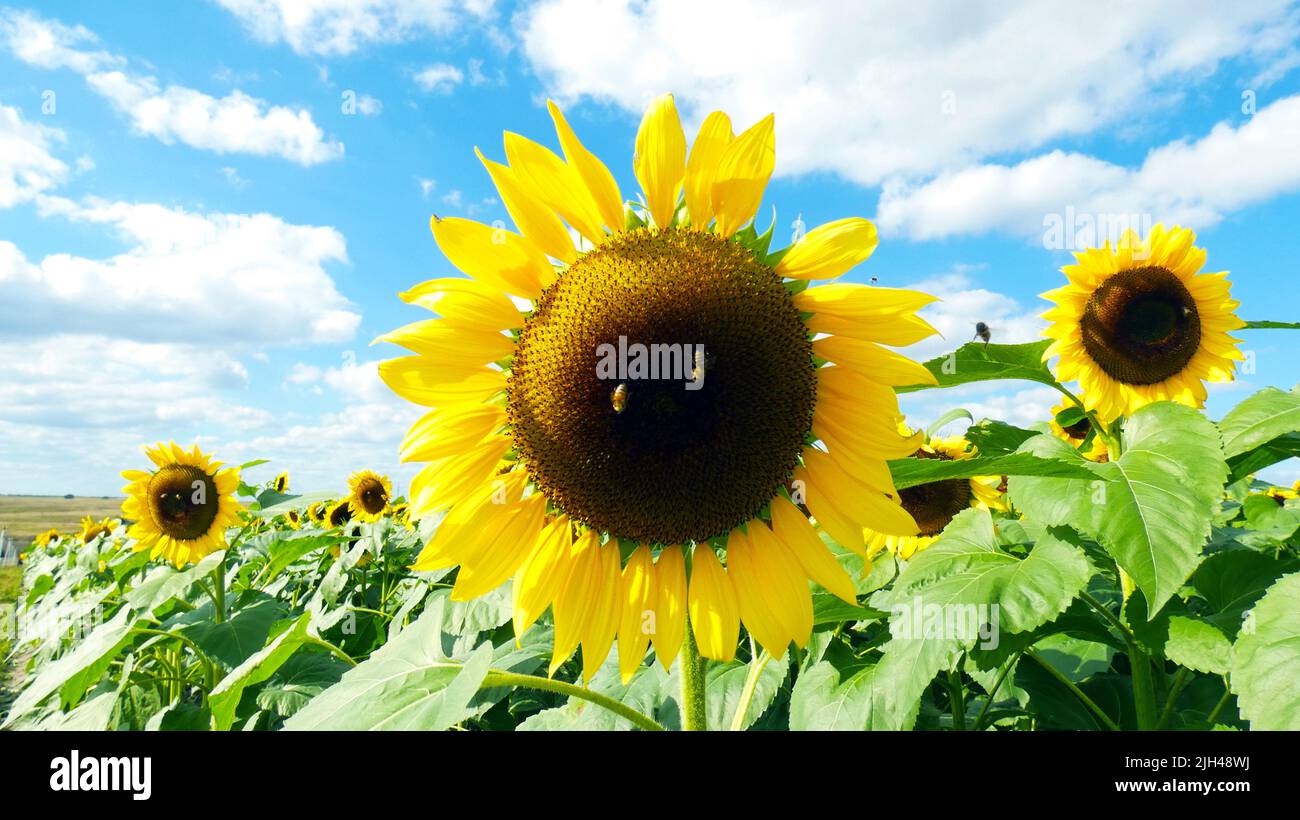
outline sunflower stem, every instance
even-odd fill
[[[1073,682],[1048,662],[1031,650],[1026,650],[1023,655],[1031,658],[1051,676],[1068,689],[1095,715],[1105,728],[1111,731],[1119,731],[1119,725]]]
[[[743,731],[745,718],[756,691],[757,684],[764,668],[772,659],[771,654],[763,649],[761,653],[751,663],[742,692],[730,725],[730,731]]]
[[[215,622],[219,624],[224,622],[226,618],[225,588],[226,584],[225,556],[224,554],[213,571],[212,580],[215,614]]]
[[[683,646],[681,652],[681,672],[682,728],[687,731],[707,731],[707,717],[705,689],[705,664],[699,653],[698,648],[693,632],[693,626],[687,616]]]
[[[480,686],[480,690],[502,687],[519,687],[551,692],[587,701],[602,707],[627,720],[639,728],[648,731],[665,731],[664,727],[649,717],[612,698],[572,684],[547,678],[492,669],[487,674]]]

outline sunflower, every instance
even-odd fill
[[[1057,416],[1066,409],[1078,407],[1071,401],[1065,400],[1052,408],[1049,423],[1053,435],[1067,442],[1076,449],[1083,445],[1092,431],[1091,419],[1086,415],[1073,424],[1063,427],[1057,421]],[[1092,439],[1083,455],[1090,460],[1099,462],[1108,460],[1108,449],[1101,435],[1093,435]]]
[[[825,546],[811,520],[845,547],[866,555],[863,525],[914,533],[916,524],[896,500],[886,461],[913,453],[918,443],[898,434],[895,385],[934,384],[930,371],[884,346],[909,345],[936,332],[914,313],[934,298],[917,292],[843,283],[807,287],[814,280],[835,279],[869,256],[878,242],[874,225],[865,219],[843,219],[811,230],[783,253],[771,254],[752,224],[775,161],[773,116],[735,136],[725,113],[710,113],[689,150],[671,95],[652,102],[638,131],[633,169],[644,191],[643,207],[626,206],[611,171],[581,143],[557,105],[548,104],[563,157],[517,134],[505,133],[506,165],[481,157],[518,232],[457,218],[432,218],[432,232],[443,253],[469,277],[426,281],[401,296],[440,315],[383,336],[416,354],[381,363],[380,376],[399,396],[432,409],[409,430],[399,450],[404,461],[428,462],[410,484],[411,515],[447,514],[413,566],[419,571],[460,565],[452,596],[460,601],[484,594],[513,577],[514,629],[519,636],[550,607],[555,625],[552,673],[581,646],[583,675],[589,681],[617,640],[621,674],[629,680],[651,644],[666,669],[679,652],[688,622],[703,656],[728,661],[735,654],[740,624],[775,658],[808,640],[813,623],[809,578],[846,600],[856,601],[853,582]]]
[[[60,538],[60,533],[57,528],[53,528],[37,535],[33,541],[34,546],[40,548],[48,547],[51,542]]]
[[[281,494],[287,493],[289,489],[289,473],[286,471],[278,474],[274,479],[271,486],[274,491]]]
[[[283,515],[288,528],[297,530],[301,528],[303,523],[303,515],[297,510],[290,510]]]
[[[1294,499],[1300,497],[1300,481],[1296,481],[1290,488],[1283,487],[1271,486],[1266,490],[1262,494],[1276,502],[1280,506],[1285,504],[1289,499]]]
[[[195,445],[189,452],[172,443],[159,444],[144,451],[157,468],[154,472],[134,470],[123,471],[122,475],[129,483],[123,490],[128,495],[122,506],[124,515],[135,522],[127,533],[136,539],[135,551],[152,550],[152,558],[163,557],[177,567],[197,561],[225,545],[225,530],[238,522],[238,514],[243,508],[233,495],[239,484],[239,471],[234,468],[222,469],[222,462],[214,462]]]
[[[311,521],[320,524],[325,523],[326,519],[326,514],[329,508],[330,504],[322,501],[310,504],[305,511],[305,517]]]
[[[347,524],[353,518],[353,514],[348,498],[331,503],[325,511],[323,520],[331,527],[341,527]]]
[[[389,477],[367,470],[354,472],[349,478],[349,494],[346,500],[350,506],[352,517],[359,521],[371,522],[378,521],[387,512],[392,493],[392,486]]]
[[[97,522],[89,516],[84,516],[81,520],[81,528],[78,534],[83,543],[89,543],[102,535],[106,535],[112,532],[122,521],[115,519],[105,518]]]
[[[1062,381],[1078,381],[1105,424],[1157,400],[1172,400],[1199,409],[1207,396],[1204,381],[1232,381],[1236,360],[1245,359],[1229,331],[1246,326],[1233,312],[1240,303],[1230,298],[1226,272],[1199,274],[1207,256],[1204,249],[1194,247],[1195,234],[1186,228],[1156,225],[1144,241],[1132,231],[1126,231],[1117,245],[1075,253],[1077,263],[1062,268],[1070,284],[1041,295],[1056,304],[1042,316],[1053,324],[1044,333],[1055,341],[1044,351],[1044,361],[1059,355],[1055,376]]]
[[[1008,509],[1003,498],[1002,476],[981,476],[967,479],[950,479],[913,486],[898,491],[902,505],[915,521],[920,532],[892,534],[888,531],[867,531],[868,552],[873,555],[885,549],[905,560],[931,545],[947,525],[958,513],[970,507],[1001,510]],[[965,460],[975,456],[978,450],[962,436],[952,437],[927,437],[918,449],[910,455],[916,458],[946,460]],[[900,432],[910,432],[905,425],[900,427]]]

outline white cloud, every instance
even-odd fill
[[[436,188],[436,180],[428,178],[417,178],[417,182],[420,188],[422,197],[426,200]]]
[[[976,322],[983,322],[989,326],[994,343],[1015,344],[1039,340],[1046,324],[1035,311],[1027,309],[1010,296],[981,287],[976,277],[988,272],[981,266],[958,265],[949,273],[910,283],[906,287],[936,296],[940,300],[929,305],[919,313],[942,334],[902,349],[903,353],[914,360],[923,361],[951,351],[973,339]]]
[[[28,64],[47,69],[69,68],[83,75],[89,87],[130,120],[134,131],[169,144],[178,141],[196,148],[223,153],[232,152],[281,157],[305,166],[342,158],[344,144],[325,134],[306,109],[271,104],[237,90],[219,98],[179,85],[162,86],[154,77],[127,73],[120,68],[126,60],[103,52],[82,50],[76,46],[94,38],[85,28],[74,28],[24,12],[7,12],[0,16],[0,34],[14,55]]]
[[[285,42],[298,54],[347,55],[370,43],[390,43],[404,41],[423,34],[447,34],[455,30],[463,20],[486,19],[491,13],[493,0],[217,0],[222,6],[237,16],[249,32],[258,40],[269,43]]]
[[[519,15],[521,48],[549,91],[566,102],[586,98],[614,104],[638,115],[647,99],[670,89],[693,121],[715,107],[729,112],[742,128],[774,110],[777,114],[779,174],[829,170],[861,184],[877,184],[895,175],[928,175],[999,153],[1036,148],[1054,139],[1083,134],[1142,115],[1177,98],[1187,86],[1233,56],[1265,61],[1285,49],[1298,24],[1284,1],[1225,4],[1202,0],[1065,4],[1019,0],[995,5],[918,0],[865,4],[825,1],[811,3],[674,0],[544,0]]]
[[[376,116],[383,112],[383,102],[374,97],[363,94],[357,98],[357,111],[364,116]]]
[[[1000,231],[1020,236],[1043,235],[1050,214],[1083,230],[1084,223],[1064,217],[1067,207],[1076,214],[1114,222],[1151,220],[1208,226],[1239,209],[1300,188],[1300,95],[1277,100],[1237,126],[1223,121],[1198,140],[1179,140],[1151,150],[1139,167],[1130,168],[1076,153],[1055,151],[1011,165],[985,164],[942,175],[922,185],[891,184],[885,186],[877,213],[881,232],[924,240],[956,235]]]
[[[68,166],[51,154],[51,144],[64,140],[62,132],[38,124],[26,122],[16,108],[0,105],[0,208],[7,208],[28,200],[62,182],[68,174]]]
[[[434,93],[449,93],[464,80],[464,74],[460,69],[452,65],[446,64],[433,64],[423,69],[414,75],[414,80],[424,91]]]
[[[1051,408],[1062,400],[1062,394],[1052,388],[1044,386],[1025,387],[1023,382],[986,382],[941,389],[933,389],[900,395],[900,405],[912,427],[925,427],[952,409],[963,408],[969,411],[977,422],[986,418],[1000,420],[1013,425],[1026,428],[1049,419]],[[961,418],[944,427],[944,434],[953,435],[965,429],[968,423]]]
[[[78,221],[109,225],[130,249],[107,259],[92,259],[59,252],[31,262],[15,244],[0,240],[0,302],[10,307],[5,334],[47,333],[52,327],[75,333],[100,333],[146,341],[177,341],[248,345],[346,341],[352,337],[360,321],[325,269],[326,264],[347,262],[345,239],[335,228],[289,224],[271,214],[199,214],[159,205],[93,200],[80,202],[44,195],[39,201],[44,213]]]

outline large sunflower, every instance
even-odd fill
[[[1245,325],[1233,312],[1240,303],[1230,298],[1226,272],[1200,274],[1207,252],[1194,246],[1195,234],[1186,228],[1156,225],[1144,241],[1133,231],[1126,231],[1117,245],[1075,253],[1077,263],[1062,268],[1070,284],[1041,295],[1057,304],[1042,316],[1053,324],[1044,333],[1055,340],[1044,353],[1044,361],[1059,355],[1055,376],[1062,381],[1077,380],[1105,423],[1155,401],[1170,400],[1201,408],[1207,395],[1204,381],[1232,381],[1235,361],[1245,358],[1228,332]]]
[[[367,470],[354,472],[349,479],[349,494],[346,499],[351,512],[351,517],[359,521],[374,522],[383,517],[392,496],[392,486],[389,477]]]
[[[152,558],[163,557],[177,567],[196,562],[225,545],[225,529],[237,524],[241,506],[233,495],[239,484],[239,471],[234,468],[221,469],[222,463],[213,461],[195,445],[188,452],[174,443],[145,447],[145,452],[157,469],[152,472],[133,470],[123,471],[122,476],[130,482],[123,490],[127,496],[122,505],[124,515],[135,522],[127,533],[136,540],[135,550],[152,550]]]
[[[917,528],[905,533],[869,528],[866,534],[869,554],[874,555],[884,549],[905,560],[934,543],[948,523],[960,512],[970,507],[1003,510],[1007,509],[1003,496],[1002,476],[980,476],[971,478],[950,479],[913,486],[898,491],[902,505],[916,523]],[[920,447],[911,456],[918,458],[950,461],[970,459],[977,454],[976,448],[963,437],[925,437]],[[900,429],[908,433],[906,426]]]
[[[914,312],[934,299],[927,294],[844,283],[806,288],[811,280],[836,278],[869,256],[877,244],[875,227],[865,219],[844,219],[811,230],[782,255],[770,255],[751,225],[776,160],[772,116],[736,136],[725,113],[710,113],[689,151],[673,100],[667,95],[651,103],[637,134],[634,171],[644,191],[643,207],[626,207],[612,173],[579,140],[558,108],[549,104],[563,156],[514,133],[505,134],[507,165],[483,160],[519,233],[458,218],[432,219],[434,239],[453,264],[471,277],[428,280],[402,296],[441,315],[383,336],[417,354],[381,363],[380,375],[398,395],[432,410],[412,427],[401,446],[402,460],[428,462],[409,487],[412,516],[447,513],[413,567],[421,571],[460,565],[452,597],[472,599],[514,577],[514,628],[520,636],[550,606],[556,627],[552,672],[582,645],[583,676],[589,680],[617,640],[625,680],[639,667],[651,642],[665,669],[679,652],[689,618],[701,655],[723,661],[734,657],[740,622],[773,657],[807,641],[813,624],[809,578],[847,600],[855,600],[853,582],[821,541],[810,517],[843,546],[865,555],[864,524],[913,533],[916,525],[896,500],[886,461],[913,453],[917,444],[898,433],[895,386],[934,382],[928,370],[882,345],[910,345],[935,331]],[[632,363],[639,350],[657,357],[661,379]]]

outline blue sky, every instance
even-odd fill
[[[626,196],[635,190],[630,153],[641,106],[658,92],[674,91],[689,134],[710,109],[726,109],[741,128],[775,110],[779,161],[760,222],[776,214],[778,234],[849,214],[877,219],[881,248],[848,278],[927,288],[944,298],[929,314],[945,335],[908,352],[923,359],[969,340],[974,322],[988,321],[1000,342],[1032,341],[1042,328],[1039,293],[1058,285],[1070,249],[1044,247],[1044,219],[1068,213],[1182,223],[1196,229],[1212,270],[1229,270],[1245,319],[1300,318],[1291,243],[1300,213],[1300,12],[1294,4],[1151,2],[1062,10],[1031,2],[967,8],[917,1],[847,11],[837,4],[550,1],[522,4],[395,0],[222,0],[188,4],[51,2],[0,9],[0,492],[116,494],[121,468],[143,465],[139,445],[161,439],[201,442],[232,464],[265,456],[294,475],[297,490],[338,489],[353,468],[390,469],[402,489],[411,469],[395,464],[396,443],[419,411],[390,396],[374,375],[374,363],[396,352],[368,341],[422,315],[395,297],[416,281],[453,274],[426,228],[432,213],[491,221],[507,218],[472,148],[500,160],[503,129],[556,145],[544,99],[560,100],[584,141],[612,167]],[[1024,425],[1043,417],[1055,397],[1027,384],[999,383],[909,396],[904,407],[920,421],[957,406]],[[1212,388],[1210,411],[1216,417],[1255,388],[1300,381],[1294,338],[1285,332],[1242,333],[1256,368],[1233,385]],[[1290,482],[1300,471],[1282,464],[1269,477]]]

